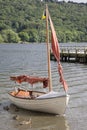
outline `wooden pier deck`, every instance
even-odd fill
[[[87,47],[85,46],[60,46],[60,53],[61,61],[64,62],[74,62],[83,63],[87,63]],[[52,60],[56,61],[55,57],[53,55],[51,51],[51,60]]]

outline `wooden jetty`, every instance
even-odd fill
[[[61,46],[60,49],[60,53],[61,61],[64,62],[74,62],[83,63],[87,63],[87,47],[85,46]],[[56,61],[55,57],[53,55],[51,51],[51,60],[52,60]]]

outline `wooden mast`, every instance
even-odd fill
[[[49,38],[49,31],[48,20],[49,16],[48,7],[46,3],[46,34],[47,40],[46,38],[47,42],[46,40],[47,44],[47,51],[48,65],[48,70],[49,84],[49,91],[52,91],[52,81],[51,70],[50,57],[50,51]]]

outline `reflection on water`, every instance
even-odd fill
[[[18,117],[18,119],[16,120],[14,120],[11,122],[13,126],[13,128],[16,128],[17,130],[21,129],[19,130],[25,130],[23,129],[29,130],[27,129],[31,128],[31,130],[69,130],[68,121],[67,123],[66,117],[62,116],[58,116],[57,114],[57,116],[49,114],[36,112],[29,111],[21,109],[15,109],[15,106],[14,105],[10,105],[10,109],[9,112],[12,116],[13,114],[13,118],[16,114]],[[30,120],[31,117],[31,124],[26,124],[28,125],[24,124],[22,126],[21,122],[25,121],[26,122]]]

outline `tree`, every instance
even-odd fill
[[[58,31],[57,38],[58,36],[58,41],[64,43],[66,42],[66,36],[64,32],[62,31]]]
[[[21,32],[20,31],[19,36],[21,39],[21,41],[27,41],[28,43],[29,39],[29,36],[27,32]]]
[[[21,40],[20,39],[17,33],[16,33],[10,29],[6,29],[8,30],[3,30],[1,33],[4,40],[4,42],[9,43],[17,43]]]
[[[37,42],[38,41],[38,37],[37,33],[35,29],[34,29],[30,31],[29,32],[29,42]]]
[[[73,38],[73,35],[71,31],[67,30],[68,31],[65,31],[66,38],[66,42],[71,42]]]
[[[3,43],[4,41],[4,40],[0,34],[0,43]]]

